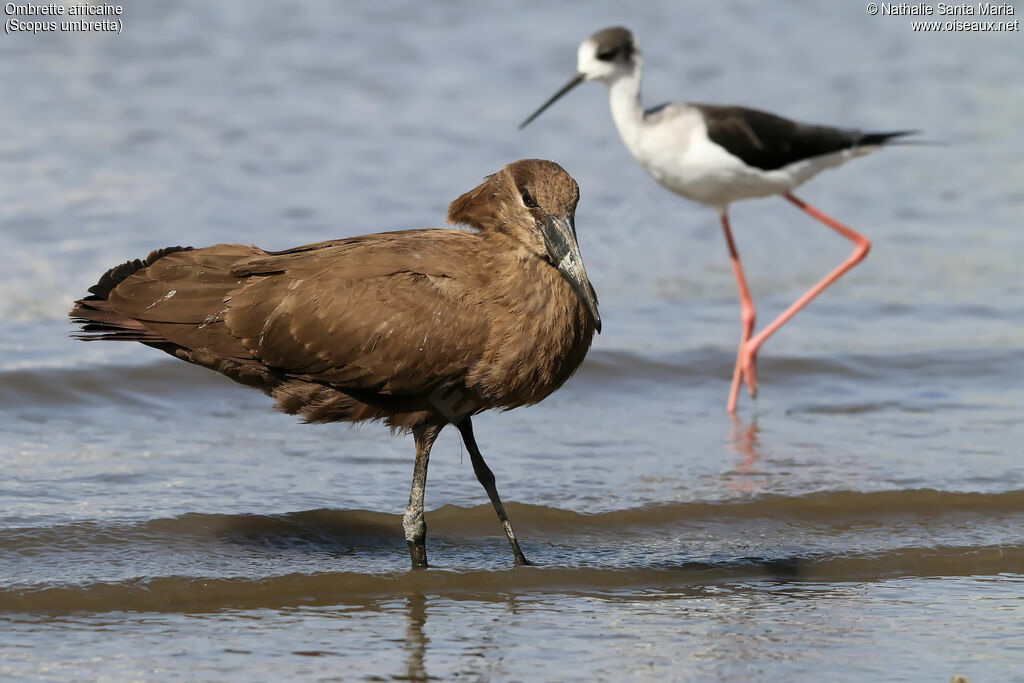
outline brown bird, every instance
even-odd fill
[[[78,338],[137,341],[259,389],[276,399],[276,408],[310,422],[383,420],[395,431],[414,433],[416,451],[412,488],[403,524],[414,568],[426,567],[424,496],[430,448],[444,425],[455,424],[464,439],[477,477],[486,490],[512,547],[517,565],[527,564],[496,489],[495,481],[474,440],[471,416],[492,408],[507,409],[539,402],[560,387],[580,365],[600,324],[596,295],[587,276],[577,242],[573,215],[580,195],[574,179],[554,162],[530,159],[514,162],[450,204],[447,221],[474,229],[422,229],[366,235],[271,252],[252,246],[222,244],[201,249],[170,247],[108,270],[69,314],[84,332]]]

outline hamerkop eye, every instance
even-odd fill
[[[529,208],[538,208],[538,204],[528,190],[524,189],[522,191],[522,199],[525,206]]]
[[[450,204],[449,221],[475,228],[411,230],[336,240],[275,252],[238,244],[222,244],[201,249],[169,247],[109,269],[69,313],[82,326],[79,338],[140,342],[264,391],[275,399],[277,408],[312,422],[356,422],[377,420],[414,435],[416,451],[412,488],[403,524],[414,568],[426,567],[424,499],[429,451],[442,428],[455,424],[469,451],[474,472],[486,490],[504,528],[517,564],[526,564],[488,467],[474,439],[471,416],[493,408],[506,409],[539,402],[561,386],[579,367],[600,324],[596,298],[583,266],[573,225],[577,189],[574,181],[557,163],[527,159],[508,166]],[[544,219],[521,215],[517,183],[528,179],[535,192],[520,194],[542,212]]]

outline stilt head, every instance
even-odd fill
[[[609,85],[617,79],[633,75],[642,67],[641,54],[630,31],[621,27],[612,27],[597,32],[582,42],[578,50],[578,63],[577,74],[537,110],[519,125],[520,130],[525,127],[556,101],[584,81],[597,80]]]
[[[584,80],[598,80],[608,83],[620,77],[632,74],[640,65],[641,55],[632,33],[627,29],[620,27],[613,27],[599,31],[582,42],[578,50],[578,73],[584,76]]]
[[[574,222],[575,209],[579,199],[578,184],[564,169],[554,162],[535,159],[526,159],[509,164],[500,171],[488,177],[484,183],[456,199],[449,207],[448,222],[471,226],[485,233],[499,234],[511,239],[517,247],[524,247],[535,256],[548,261],[561,272],[591,314],[596,330],[600,332],[601,322],[597,307],[597,297],[588,279],[578,245]]]

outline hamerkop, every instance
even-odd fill
[[[411,493],[403,524],[414,568],[426,567],[424,496],[430,450],[441,429],[449,423],[459,428],[477,477],[487,491],[514,552],[516,565],[527,564],[473,433],[471,416],[492,408],[507,409],[539,402],[561,386],[576,371],[601,325],[595,293],[587,277],[575,235],[574,214],[579,196],[576,181],[554,162],[529,159],[510,164],[449,205],[448,222],[473,228],[409,230],[361,236],[271,252],[252,246],[222,244],[201,249],[170,247],[108,270],[69,314],[83,327],[78,338],[137,341],[259,389],[276,399],[276,408],[310,422],[383,420],[395,431],[413,432],[416,451]]]

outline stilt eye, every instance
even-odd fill
[[[524,205],[528,208],[538,208],[538,204],[530,193],[527,189],[523,189],[521,194]]]
[[[595,55],[598,60],[607,62],[618,61],[629,61],[633,56],[635,49],[633,45],[626,43],[614,47],[601,49]]]

